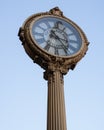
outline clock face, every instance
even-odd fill
[[[31,26],[31,34],[32,38],[38,45],[41,48],[47,52],[54,55],[61,56],[71,56],[78,52],[80,49],[82,45],[82,40],[80,35],[76,28],[73,25],[66,21],[60,18],[54,17],[43,17],[45,18],[41,18],[36,21],[33,22]]]

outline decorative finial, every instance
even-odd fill
[[[57,15],[62,16],[63,16],[63,12],[58,8],[60,7],[55,7],[53,8],[49,11],[51,14]]]

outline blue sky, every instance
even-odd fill
[[[72,20],[76,23],[82,28],[86,35],[90,43],[88,51],[86,55],[77,65],[73,72],[70,70],[68,74],[64,77],[65,99],[66,106],[67,124],[67,130],[104,130],[104,57],[103,59],[104,53],[104,1],[102,0],[89,0],[85,1],[81,0],[75,0],[71,1],[67,0],[36,0],[32,1],[28,0],[16,0],[18,1],[10,0],[1,0],[0,3],[0,40],[0,60],[1,58],[0,65],[0,130],[39,130],[46,129],[46,119],[47,115],[46,111],[47,107],[47,82],[43,78],[43,73],[44,71],[29,58],[25,52],[17,35],[19,28],[23,23],[26,18],[35,13],[41,12],[45,12],[56,6],[57,6],[63,11],[64,15]]]

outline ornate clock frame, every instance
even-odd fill
[[[18,34],[26,51],[26,52],[32,59],[35,63],[39,64],[42,68],[46,70],[50,68],[50,69],[54,68],[52,66],[54,65],[56,70],[56,66],[58,69],[60,65],[60,69],[63,74],[66,74],[69,69],[74,69],[75,66],[78,61],[85,55],[88,48],[88,45],[89,43],[84,33],[78,25],[77,25],[69,19],[64,16],[62,11],[57,7],[56,7],[52,9],[48,12],[35,14],[31,16],[25,21],[23,25],[20,29]],[[60,18],[60,17],[66,20],[76,28],[80,34],[82,39],[83,45],[79,52],[72,56],[60,56],[52,55],[48,53],[47,53],[41,49],[41,48],[36,45],[36,42],[34,45],[34,40],[33,42],[30,36],[30,30],[29,32],[31,22],[38,18],[41,18],[47,16],[54,16]]]

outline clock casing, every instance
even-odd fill
[[[20,29],[18,34],[27,54],[31,57],[33,61],[40,65],[42,68],[46,70],[50,68],[51,70],[52,68],[52,63],[57,69],[57,65],[59,69],[60,68],[63,74],[66,74],[68,69],[74,69],[75,66],[80,59],[85,55],[88,48],[88,45],[89,43],[84,33],[80,27],[72,21],[64,16],[62,11],[58,8],[53,8],[48,12],[44,12],[32,15],[25,21],[23,25]]]

